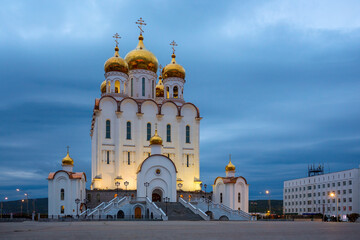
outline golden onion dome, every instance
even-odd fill
[[[162,77],[160,74],[159,79],[159,80],[156,86],[156,97],[164,97],[164,86],[162,81]]]
[[[69,156],[69,152],[67,152],[67,154],[62,160],[62,164],[65,165],[73,165],[74,163],[73,159]]]
[[[158,129],[155,129],[155,132],[154,137],[153,135],[150,139],[150,145],[162,145],[163,142],[161,137],[158,135],[157,130]]]
[[[110,58],[106,61],[104,65],[104,69],[105,73],[113,71],[122,72],[126,74],[128,74],[128,69],[129,71],[128,65],[125,60],[120,57],[119,54],[119,49],[116,45],[115,49],[115,53],[114,56]]]
[[[229,163],[225,168],[226,171],[235,171],[235,166],[231,163],[231,159],[229,162]]]
[[[101,92],[101,93],[105,93],[106,91],[106,80],[104,80],[101,84],[100,88]]]
[[[176,77],[180,78],[185,79],[185,70],[181,65],[177,64],[175,59],[176,57],[176,55],[174,54],[172,54],[172,58],[171,63],[170,63],[164,67],[162,76],[163,74],[164,79],[171,77]]]
[[[141,34],[139,37],[139,42],[136,48],[128,53],[125,57],[125,61],[126,61],[129,67],[129,70],[140,69],[148,70],[153,72],[156,73],[158,68],[158,61],[154,54],[145,48],[143,41],[143,37]]]

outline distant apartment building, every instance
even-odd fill
[[[360,183],[360,168],[353,169],[337,172],[316,175],[292,180],[284,181],[283,198],[283,210],[284,214],[291,214],[306,215],[320,213],[329,216],[335,216],[338,214],[341,218],[346,219],[346,214],[356,213],[360,213]]]

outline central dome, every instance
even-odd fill
[[[151,71],[155,73],[157,73],[158,65],[158,61],[154,54],[146,49],[143,42],[143,37],[141,34],[139,37],[139,42],[136,48],[128,53],[125,57],[125,61],[127,62],[129,69],[129,70],[142,69]]]

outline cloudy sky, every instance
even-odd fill
[[[122,57],[136,46],[139,31],[134,22],[141,16],[147,23],[144,35],[146,47],[156,55],[163,66],[170,62],[171,49],[169,43],[174,39],[177,43],[177,61],[185,67],[187,74],[184,94],[186,100],[197,105],[203,118],[201,122],[201,179],[208,184],[212,184],[215,177],[224,175],[224,169],[230,153],[239,175],[246,177],[250,185],[250,199],[265,199],[264,190],[269,188],[273,199],[281,199],[283,180],[304,177],[309,163],[324,163],[327,171],[338,171],[358,167],[360,162],[360,1],[312,0],[287,1],[283,0],[263,1],[160,1],[10,1],[0,0],[0,170],[0,198],[7,196],[11,199],[18,199],[22,196],[14,190],[20,188],[29,193],[31,197],[47,197],[47,174],[60,168],[60,163],[66,152],[66,146],[70,145],[76,171],[85,171],[90,178],[90,129],[92,110],[95,98],[100,96],[99,86],[104,79],[103,64],[113,53],[114,43],[111,35],[117,32],[122,36],[120,43],[120,53]]]

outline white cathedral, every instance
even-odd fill
[[[214,183],[214,195],[211,200],[202,196],[202,182],[200,178],[199,134],[201,117],[197,106],[184,100],[185,76],[185,69],[176,62],[175,41],[171,43],[173,50],[170,63],[162,69],[155,55],[145,48],[142,27],[144,23],[141,17],[138,22],[140,30],[137,47],[128,53],[124,59],[119,56],[118,33],[114,36],[116,43],[114,56],[108,59],[104,64],[105,80],[100,84],[101,97],[95,99],[91,128],[91,190],[85,190],[86,173],[73,173],[73,161],[68,154],[63,160],[63,170],[49,174],[49,216],[64,216],[69,215],[87,218],[96,216],[100,218],[104,217],[121,218],[128,216],[135,218],[150,218],[167,220],[168,216],[159,202],[178,203],[203,219],[226,217],[231,220],[249,220],[248,209],[248,185],[244,177],[235,177],[235,168],[230,161],[226,169],[227,177],[218,177]],[[100,201],[101,195],[97,194],[97,207],[85,210],[87,191],[112,192],[120,186],[126,187],[126,192],[135,192],[135,195],[126,194],[122,198],[116,194],[107,202]],[[184,194],[190,198],[183,198]],[[157,74],[160,67],[159,77]]]

